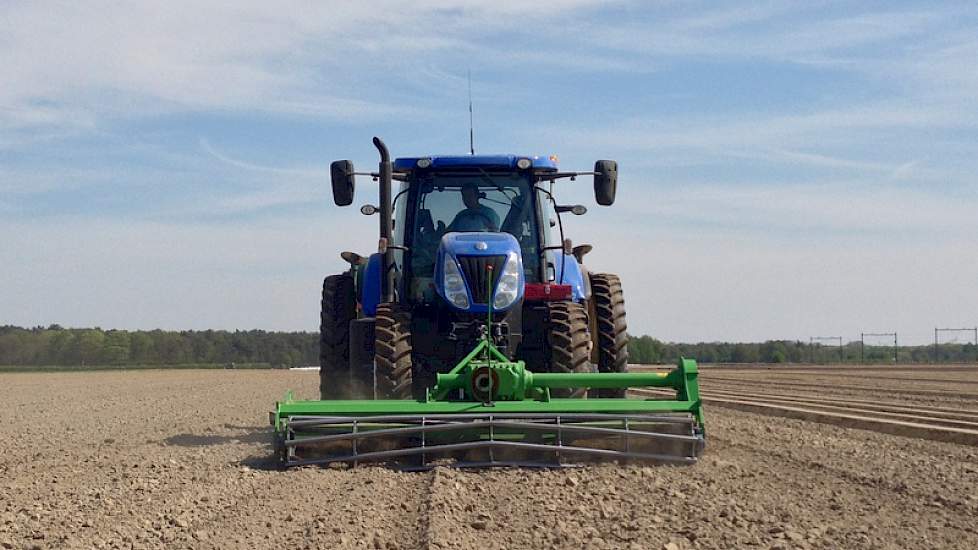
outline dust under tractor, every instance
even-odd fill
[[[704,447],[704,429],[695,362],[685,358],[670,370],[628,372],[628,343],[622,287],[618,275],[590,272],[582,262],[591,245],[572,246],[564,234],[561,215],[585,215],[585,206],[559,204],[555,198],[555,187],[583,176],[593,176],[595,201],[604,207],[614,204],[617,185],[617,162],[599,159],[591,172],[561,172],[555,158],[508,155],[425,156],[391,159],[383,140],[373,138],[380,157],[378,172],[358,173],[347,159],[331,163],[332,193],[338,207],[353,203],[356,176],[371,177],[379,183],[379,203],[363,205],[362,214],[379,216],[379,250],[366,256],[348,251],[340,255],[351,266],[346,272],[324,278],[321,315],[320,400],[296,400],[290,391],[270,415],[281,465],[381,463],[404,469],[423,469],[438,465],[465,467],[516,466],[567,466],[600,460],[694,463]],[[657,388],[638,397],[627,395],[628,388]]]

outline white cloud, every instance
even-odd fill
[[[587,36],[595,44],[653,56],[662,55],[730,57],[758,57],[788,61],[804,61],[811,56],[830,56],[838,51],[918,34],[934,23],[946,18],[948,14],[939,10],[917,11],[899,11],[837,14],[823,6],[799,4],[792,7],[786,4],[748,5],[740,4],[732,8],[724,7],[713,9],[704,6],[702,13],[689,17],[662,17],[621,21],[613,27],[596,30]]]
[[[973,231],[977,226],[973,214],[978,208],[978,194],[944,195],[912,188],[902,188],[870,181],[839,181],[796,183],[739,184],[707,183],[678,185],[661,182],[629,182],[631,190],[623,189],[624,203],[617,207],[619,214],[648,215],[652,224],[660,217],[668,224],[683,223],[719,228],[728,233],[756,237],[761,235],[769,239],[782,234],[781,240],[824,238],[833,242],[861,243],[889,238],[903,242],[909,240],[965,244],[973,241]],[[655,198],[649,205],[635,206],[639,201],[627,201],[639,189],[654,189]]]
[[[480,64],[527,68],[542,65],[574,71],[649,71],[664,63],[682,62],[684,56],[720,58],[818,59],[846,64],[850,69],[902,82],[909,78],[926,86],[938,80],[958,89],[959,98],[974,98],[978,89],[971,66],[976,42],[965,33],[952,40],[925,40],[935,28],[954,20],[964,8],[845,13],[833,6],[777,2],[750,4],[656,5],[647,17],[618,16],[614,25],[594,24],[592,10],[607,9],[601,2],[586,0],[555,3],[445,1],[361,3],[337,2],[303,2],[288,9],[262,2],[199,3],[184,0],[161,3],[9,3],[2,7],[0,63],[5,69],[5,85],[0,90],[0,127],[9,130],[0,147],[14,145],[45,128],[57,136],[71,130],[94,130],[100,118],[184,110],[241,110],[353,120],[430,116],[425,107],[391,99],[398,79],[407,78],[433,96],[460,89],[460,73],[437,69],[437,82],[416,75],[432,71],[429,54],[479,56]],[[837,51],[884,42],[891,45],[888,56],[860,59]],[[914,125],[914,109],[888,115]],[[529,48],[523,40],[498,39],[513,34],[538,37]],[[623,14],[637,12],[640,4],[618,3]],[[390,79],[363,76],[392,70]],[[913,37],[916,48],[901,46],[907,37]],[[958,114],[954,109],[944,117],[945,125]],[[885,114],[874,108],[870,114],[878,121]],[[856,125],[858,112],[843,113]]]
[[[287,168],[261,165],[230,157],[226,154],[219,151],[206,139],[200,137],[199,142],[201,149],[209,155],[221,161],[234,167],[250,171],[267,172],[286,175],[321,178],[325,177],[329,173],[325,170]]]
[[[174,1],[125,3],[104,2],[74,3],[8,3],[1,7],[0,36],[4,36],[0,56],[5,84],[0,90],[0,127],[15,129],[43,126],[91,126],[99,116],[173,110],[239,109],[335,118],[406,116],[417,110],[379,99],[385,94],[365,88],[356,68],[368,65],[378,68],[398,57],[466,48],[473,28],[482,34],[506,26],[512,19],[569,16],[576,10],[596,5],[595,1],[571,1],[545,6],[524,2],[386,2],[380,3],[302,2],[289,8],[262,2],[207,3]]]
[[[921,106],[908,101],[886,101],[870,104],[826,109],[807,114],[784,114],[742,113],[734,115],[694,116],[675,117],[663,120],[634,120],[620,128],[612,129],[597,137],[611,139],[623,145],[630,143],[642,147],[738,148],[757,147],[768,151],[788,147],[809,146],[831,140],[835,143],[863,142],[866,137],[852,132],[867,130],[875,131],[900,129],[969,128],[978,127],[978,115],[959,110],[956,105],[943,105]]]
[[[978,156],[978,142],[953,140],[954,132],[974,132],[978,127],[978,110],[967,109],[962,102],[919,104],[909,100],[888,100],[818,110],[804,114],[734,112],[711,115],[690,114],[638,117],[595,128],[584,128],[579,125],[557,124],[542,131],[549,135],[560,136],[560,147],[576,152],[594,150],[609,151],[638,163],[637,169],[648,171],[664,166],[694,167],[727,165],[725,171],[731,182],[749,180],[749,169],[763,166],[769,170],[791,171],[790,179],[824,179],[827,171],[837,179],[849,179],[863,183],[888,181],[918,184],[967,186],[973,184]]]

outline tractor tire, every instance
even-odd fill
[[[374,383],[374,394],[376,399],[408,399],[412,397],[413,376],[412,367],[412,346],[410,313],[396,304],[385,303],[377,305],[375,330]]]
[[[320,394],[322,399],[336,399],[345,397],[349,389],[350,375],[349,346],[349,323],[356,318],[356,295],[354,279],[351,275],[345,273],[326,277],[323,284],[321,307],[320,346]]]
[[[596,338],[598,371],[604,373],[623,373],[628,371],[628,338],[622,285],[618,276],[611,274],[592,274],[590,278],[597,328]],[[598,397],[625,397],[625,389],[602,389],[598,391]]]
[[[373,397],[375,346],[375,318],[367,317],[355,320],[350,323],[350,350],[349,354],[351,373],[351,388],[348,394],[350,399],[368,399]]]
[[[555,373],[586,373],[592,371],[590,360],[591,339],[588,328],[588,320],[585,307],[581,304],[573,302],[549,302],[548,307],[548,320],[547,343],[550,355],[549,370]],[[551,390],[551,394],[557,397],[584,397],[586,390],[559,390]]]

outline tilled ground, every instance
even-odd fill
[[[978,548],[978,449],[715,408],[707,409],[708,449],[701,463],[692,467],[605,466],[563,471],[507,470],[464,472],[442,469],[424,473],[399,473],[379,468],[275,470],[271,464],[266,412],[287,387],[296,389],[299,396],[313,396],[317,373],[270,371],[144,371],[134,372],[0,375],[0,400],[5,408],[0,432],[0,548],[548,548]]]
[[[978,365],[914,365],[866,366],[860,365],[724,367],[703,369],[701,379],[704,389],[725,389],[740,388],[746,391],[765,391],[773,393],[805,393],[847,398],[876,399],[886,401],[898,400],[910,404],[960,408],[968,410],[978,409]]]

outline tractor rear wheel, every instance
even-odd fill
[[[599,372],[605,373],[628,372],[628,340],[623,293],[620,278],[612,274],[592,274],[590,278],[592,295],[594,301],[597,331],[596,340]],[[598,391],[599,397],[625,397],[625,389],[603,389]]]
[[[412,346],[410,313],[396,304],[386,303],[377,305],[375,329],[375,362],[374,391],[376,399],[409,399],[412,395],[413,374],[412,369]]]
[[[354,279],[351,275],[345,273],[326,277],[323,284],[321,307],[320,346],[320,393],[322,399],[334,399],[344,397],[349,388],[350,374],[349,349],[349,323],[356,318],[356,295]]]
[[[559,373],[582,373],[591,372],[590,353],[590,338],[586,310],[583,305],[575,302],[549,302],[548,307],[548,321],[547,342],[550,356],[549,365],[550,372]],[[551,390],[552,394],[559,397],[580,397],[586,394],[586,389],[578,390]]]

